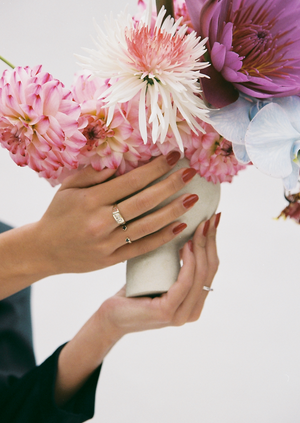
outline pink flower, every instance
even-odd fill
[[[78,129],[78,119],[80,115],[80,106],[73,101],[70,91],[65,88],[63,84],[48,73],[42,71],[42,66],[37,66],[32,69],[28,67],[23,68],[18,67],[11,71],[5,70],[0,80],[0,142],[3,147],[8,149],[13,160],[20,166],[27,165],[44,177],[53,181],[58,177],[64,168],[75,169],[78,163],[77,157],[80,149],[85,143],[85,138]]]
[[[300,61],[299,54],[300,42],[299,33],[300,4],[298,0],[283,1],[263,0],[207,0],[203,6],[203,0],[186,0],[196,32],[203,37],[208,37],[207,50],[212,65],[205,71],[211,79],[203,79],[203,89],[206,100],[217,108],[228,105],[237,99],[239,91],[256,98],[282,97],[299,94],[300,90],[300,76],[299,71]]]
[[[174,9],[174,17],[176,21],[181,18],[182,18],[180,25],[181,26],[186,25],[188,28],[186,32],[190,33],[194,30],[189,13],[187,9],[186,3],[182,0],[175,0],[173,1]],[[138,0],[138,9],[139,9],[138,13],[134,16],[134,21],[139,22],[142,16],[145,11],[147,6],[145,1],[143,0]],[[157,12],[155,8],[152,13],[151,29],[152,28],[154,28],[157,16]]]
[[[138,130],[138,101],[134,99],[116,108],[111,122],[107,125],[108,112],[103,99],[98,98],[108,87],[107,82],[99,78],[91,78],[90,74],[86,73],[79,76],[76,80],[72,90],[74,100],[81,104],[81,118],[85,121],[84,126],[81,130],[86,140],[86,144],[81,148],[79,158],[79,164],[85,166],[91,164],[95,170],[101,170],[107,168],[118,169],[118,174],[122,174],[137,167],[140,163],[148,161],[151,156],[149,148],[145,146]]]
[[[241,170],[245,168],[245,166],[240,164],[235,157],[232,150],[232,144],[217,133],[212,126],[206,123],[202,123],[206,133],[197,135],[192,134],[189,145],[186,145],[185,156],[190,159],[190,166],[194,168],[202,177],[214,183],[223,182],[231,182],[234,175],[235,175]]]

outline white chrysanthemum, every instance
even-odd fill
[[[112,17],[106,20],[106,36],[98,26],[97,50],[88,50],[90,58],[80,57],[81,62],[96,76],[109,79],[110,86],[102,95],[110,109],[108,119],[112,118],[115,105],[128,101],[138,94],[140,98],[139,109],[139,126],[143,141],[147,142],[146,108],[150,108],[149,122],[152,127],[152,139],[154,143],[159,139],[163,143],[170,126],[173,131],[179,146],[183,152],[182,140],[176,124],[177,109],[196,134],[198,129],[203,132],[203,128],[198,124],[195,117],[208,122],[206,106],[203,101],[196,95],[200,93],[199,77],[204,76],[199,72],[202,68],[207,67],[208,63],[201,62],[200,58],[206,52],[205,45],[206,39],[200,41],[195,32],[186,35],[187,28],[185,25],[179,28],[181,18],[174,23],[174,19],[168,17],[163,21],[166,10],[162,8],[156,20],[155,27],[151,29],[151,21],[152,5],[150,0],[148,6],[144,20],[137,23],[126,13],[121,13],[115,21]]]

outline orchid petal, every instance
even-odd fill
[[[236,144],[243,145],[246,132],[250,122],[249,113],[250,109],[253,104],[250,99],[246,99],[240,96],[238,100],[231,104],[221,109],[217,110],[210,110],[209,115],[212,122],[212,126],[215,128],[218,133],[228,140]]]
[[[261,171],[271,176],[281,178],[285,178],[290,175],[292,171],[291,152],[294,142],[300,139],[300,135],[291,124],[288,116],[282,107],[274,103],[270,103],[261,109],[255,116],[249,125],[245,138],[245,142],[248,154],[253,164]]]

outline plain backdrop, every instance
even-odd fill
[[[203,314],[198,322],[181,327],[128,335],[116,345],[105,360],[98,385],[94,422],[117,423],[121,422],[140,423],[254,423],[294,423],[300,421],[300,328],[300,292],[298,248],[300,237],[300,227],[292,222],[274,219],[285,205],[281,181],[267,177],[253,168],[247,168],[230,184],[223,184],[219,210],[223,212],[218,232],[218,246],[221,265],[214,283],[214,292],[209,295]],[[69,88],[74,73],[80,70],[72,53],[82,53],[81,47],[94,47],[89,35],[95,35],[92,22],[94,17],[101,26],[105,15],[111,11],[115,14],[127,5],[119,0],[52,0],[0,1],[0,53],[14,64],[23,66],[40,64]],[[36,357],[39,364],[65,341],[69,340],[106,298],[118,290],[125,282],[125,263],[105,270],[84,275],[63,275],[49,278],[34,284],[32,306]],[[0,219],[16,227],[41,218],[56,190],[30,169],[17,167],[4,149],[0,148]],[[129,0],[129,10],[134,12],[136,8],[135,0]],[[1,64],[0,72],[6,67]]]

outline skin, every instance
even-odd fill
[[[181,253],[183,264],[177,280],[167,293],[155,298],[146,297],[134,298],[125,298],[125,286],[116,294],[104,302],[97,311],[86,323],[73,339],[62,349],[59,357],[55,393],[55,399],[58,406],[63,406],[82,386],[93,372],[101,363],[112,347],[125,335],[129,333],[172,326],[180,326],[186,323],[195,321],[200,317],[208,292],[203,290],[203,286],[211,286],[219,264],[216,245],[216,230],[215,226],[216,216],[212,216],[210,224],[206,237],[203,233],[205,222],[199,225],[192,240],[185,245]]]
[[[47,211],[39,221],[25,226],[8,231],[0,235],[0,255],[1,259],[0,278],[0,300],[47,276],[64,273],[74,273],[89,272],[110,266],[155,249],[176,237],[172,230],[179,224],[175,221],[188,210],[182,203],[189,194],[182,195],[167,206],[142,218],[139,217],[173,194],[177,192],[186,184],[182,177],[184,169],[177,171],[163,181],[145,189],[147,185],[171,170],[175,163],[169,166],[168,157],[161,156],[147,164],[117,178],[112,178],[114,170],[106,169],[100,172],[88,167],[65,180],[53,199]],[[112,207],[113,203],[118,203],[118,207],[125,219],[130,222],[126,236],[130,237],[133,243],[126,245],[124,233],[112,217]]]
[[[164,180],[148,187],[148,185],[171,170],[177,161],[169,162],[170,157],[161,156],[148,164],[117,178],[113,178],[114,171],[108,169],[98,172],[89,167],[66,179],[54,197],[47,211],[38,222],[8,231],[0,235],[0,300],[47,276],[62,273],[88,272],[110,266],[155,249],[176,237],[174,230],[180,223],[175,221],[187,211],[184,202],[190,194],[182,195],[160,210],[148,213],[158,204],[184,187],[188,181],[183,179],[185,169],[179,170]],[[177,280],[167,293],[155,298],[126,298],[124,286],[117,294],[105,301],[71,341],[65,345],[59,356],[55,392],[55,399],[58,406],[63,406],[80,388],[99,365],[115,343],[128,333],[172,326],[179,326],[199,319],[207,293],[202,286],[210,286],[218,266],[218,259],[215,240],[218,218],[213,215],[208,231],[204,221],[195,232],[194,238],[185,245],[181,253],[183,264]],[[115,202],[128,224],[126,235],[112,217],[112,207]],[[131,237],[132,244],[125,244],[125,236]]]

